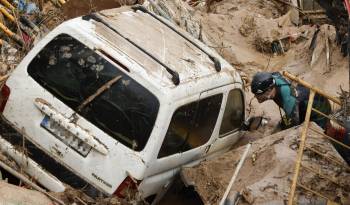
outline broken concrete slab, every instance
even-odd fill
[[[251,150],[232,187],[231,191],[236,191],[241,193],[243,199],[240,204],[272,204],[282,204],[287,200],[292,178],[294,171],[296,158],[302,126],[289,129],[253,142]],[[192,184],[201,197],[204,204],[218,204],[232,176],[240,158],[246,146],[242,146],[225,154],[213,160],[203,162],[199,166],[192,168],[183,168],[181,175]],[[350,174],[341,167],[321,157],[313,152],[306,150],[304,155],[303,162],[304,165],[314,170],[321,170],[322,174],[326,174],[336,181],[338,185],[324,179],[303,169],[299,178],[299,182],[321,193],[335,201],[344,202],[350,198],[348,191],[349,190]],[[320,151],[324,154],[342,162],[342,158],[338,154],[331,144],[325,139],[309,130],[308,135],[307,146]],[[298,189],[299,201],[307,201],[307,205],[320,199],[303,190]],[[321,129],[312,123],[311,127],[317,129]]]
[[[43,194],[39,192],[27,189],[13,185],[3,182],[0,182],[0,205],[33,205],[31,204],[40,205],[53,205],[54,203],[47,197]]]

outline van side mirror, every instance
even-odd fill
[[[258,117],[253,117],[249,118],[245,121],[244,122],[242,126],[242,130],[245,131],[254,131],[267,124],[267,119],[265,119],[265,118],[261,116],[256,116]]]

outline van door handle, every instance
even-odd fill
[[[210,149],[212,144],[211,144],[207,146],[206,145],[205,152],[205,153],[209,153],[208,152]]]
[[[41,98],[36,98],[34,102],[35,106],[44,113],[48,116],[50,117],[50,119],[57,123],[71,133],[76,137],[80,139],[85,143],[89,145],[94,149],[104,155],[107,155],[109,151],[108,150],[107,146],[103,144],[96,140],[96,137],[95,137],[89,133],[84,129],[78,125],[72,122],[61,113],[55,109],[52,105],[45,100]]]

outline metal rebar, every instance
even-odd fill
[[[301,163],[301,167],[315,174],[320,176],[321,177],[326,179],[337,185],[341,187],[344,187],[341,184],[334,179],[333,179],[328,176],[325,176],[327,175],[321,173],[321,170],[317,170],[317,171],[313,169],[302,164]]]
[[[297,187],[298,186],[316,195],[329,201],[331,201],[329,198],[311,189],[307,187],[300,183],[297,183]]]
[[[318,114],[323,116],[324,117],[325,117],[330,120],[333,121],[338,122],[336,123],[340,124],[342,123],[339,123],[337,119],[328,115],[327,115],[320,111],[314,108],[312,108],[312,111],[316,112]],[[342,126],[344,125],[340,125]]]
[[[288,205],[293,205],[293,204],[297,182],[300,170],[303,153],[306,141],[307,133],[310,121],[311,114],[313,102],[314,101],[315,91],[313,90],[311,90],[309,97],[309,99],[306,113],[305,118],[304,125],[301,137],[301,139],[298,151],[295,169],[293,178],[292,183],[289,194]]]
[[[347,145],[327,135],[315,129],[310,127],[309,129],[317,133],[318,134],[319,134],[328,139],[344,147],[345,148],[350,150],[350,146]]]
[[[314,86],[310,84],[303,80],[302,80],[291,74],[286,71],[283,71],[283,75],[291,80],[292,80],[302,85],[307,88],[308,88],[321,95],[338,104],[341,105],[341,102],[339,98],[332,96],[328,94]]]
[[[305,148],[325,158],[328,160],[337,164],[340,166],[341,166],[345,169],[350,171],[350,168],[345,165],[343,165],[345,164],[337,160],[327,156],[319,151],[306,145]]]

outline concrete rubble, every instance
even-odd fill
[[[242,199],[239,204],[283,204],[287,200],[291,182],[294,171],[299,139],[303,126],[298,126],[272,135],[253,142],[252,146],[231,190],[242,193]],[[350,176],[349,169],[344,169],[347,165],[342,159],[329,141],[321,136],[310,131],[308,135],[306,146],[320,151],[327,156],[339,161],[343,161],[344,168],[308,150],[306,150],[303,160],[303,165],[314,170],[321,170],[322,173],[331,177],[337,184],[311,173],[305,169],[302,172],[300,182],[305,185],[342,204],[348,204],[350,200],[349,188]],[[221,199],[223,194],[244,151],[245,146],[241,146],[213,160],[208,160],[193,168],[184,168],[181,174],[186,184],[193,186],[200,196],[205,204],[217,204]],[[298,188],[299,194],[299,204],[314,204],[325,203],[323,198],[317,197]],[[316,124],[312,124],[311,128],[320,129]]]

